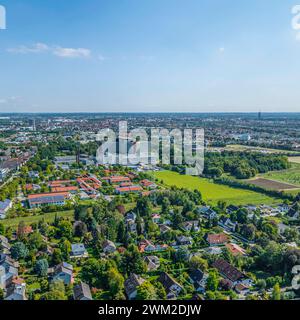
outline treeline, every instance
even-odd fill
[[[273,190],[268,190],[258,186],[251,184],[238,181],[230,179],[231,178],[218,178],[214,180],[214,182],[225,185],[235,188],[244,189],[253,191],[265,194],[265,195],[269,196],[286,200],[294,201],[296,197],[294,195],[279,191]]]
[[[80,144],[79,142],[69,139],[64,139],[60,137],[54,141],[49,142],[47,145],[41,144],[38,145],[38,156],[42,159],[46,159],[53,160],[58,154],[63,153],[69,155],[75,155],[79,150],[81,154],[96,155],[96,152],[99,146],[98,146],[97,142],[89,142],[85,144]]]
[[[271,171],[288,169],[290,165],[286,156],[271,154],[252,153],[246,152],[235,152],[225,151],[221,153],[205,153],[205,159],[204,174],[209,177],[216,178],[221,177],[225,172],[239,179],[248,179],[254,176],[259,173],[265,173]]]

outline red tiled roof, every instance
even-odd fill
[[[208,234],[207,237],[207,241],[211,244],[222,244],[226,243],[229,239],[227,235],[223,233],[219,233],[221,234]]]
[[[52,191],[55,192],[66,192],[77,191],[78,189],[78,187],[74,186],[69,186],[67,187],[52,187]]]
[[[129,192],[142,191],[142,188],[139,186],[130,186],[128,187],[118,187],[117,186],[116,191],[121,192]]]
[[[61,196],[69,197],[69,193],[67,192],[52,192],[50,193],[34,194],[28,195],[28,199],[30,200],[33,199],[46,197]]]

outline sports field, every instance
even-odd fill
[[[47,222],[54,222],[55,216],[60,217],[68,218],[72,219],[74,216],[74,210],[68,210],[70,211],[65,211],[46,213],[41,215],[35,216],[23,217],[19,217],[10,219],[0,220],[0,223],[7,227],[10,227],[15,228],[19,225],[20,221],[24,221],[27,225],[38,222],[43,219]]]
[[[254,191],[245,190],[217,184],[207,179],[191,176],[185,175],[181,175],[175,172],[169,171],[162,171],[153,173],[157,179],[162,180],[165,185],[170,186],[176,186],[180,188],[186,188],[192,190],[198,189],[202,194],[204,201],[210,203],[215,204],[219,201],[225,201],[229,204],[243,205],[244,204],[271,204],[280,202],[280,200],[272,198]]]

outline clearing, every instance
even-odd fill
[[[224,185],[217,184],[212,181],[208,179],[199,177],[184,175],[171,171],[162,171],[156,172],[154,174],[156,178],[163,181],[165,185],[188,189],[193,190],[198,189],[202,194],[203,200],[210,203],[215,204],[219,201],[225,201],[229,204],[241,205],[252,204],[274,204],[280,202],[280,200],[265,195],[257,192],[236,188],[234,188]]]
[[[6,227],[10,227],[15,228],[19,225],[20,221],[24,221],[27,225],[38,222],[43,219],[47,222],[54,222],[55,216],[59,217],[70,218],[72,219],[74,216],[74,210],[69,210],[67,211],[53,212],[49,213],[45,213],[41,215],[32,216],[24,217],[19,217],[8,219],[0,220],[0,223],[4,225]]]

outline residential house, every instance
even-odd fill
[[[224,278],[230,280],[234,286],[239,283],[250,284],[251,280],[246,277],[244,273],[243,273],[223,259],[218,259],[213,263],[213,267],[217,269]]]
[[[198,208],[198,212],[203,215],[206,219],[211,220],[215,219],[217,217],[217,213],[212,209],[210,207],[204,206],[205,207]]]
[[[192,239],[191,237],[187,237],[183,235],[181,235],[177,237],[176,240],[176,244],[179,246],[183,246],[187,245],[187,246],[192,244]]]
[[[0,219],[5,219],[6,217],[7,211],[12,208],[12,201],[8,199],[7,199],[3,201],[0,201]]]
[[[169,299],[173,299],[177,297],[183,289],[181,285],[176,281],[168,274],[166,272],[162,272],[158,280],[163,286],[166,292],[168,300]]]
[[[300,213],[300,204],[297,202],[295,202],[291,207],[287,213],[288,218],[292,219],[290,220],[295,220],[299,219]]]
[[[7,288],[6,292],[6,296],[4,300],[13,301],[22,301],[27,300],[26,293],[26,284],[24,280],[19,278],[15,278],[14,280],[13,278],[11,285]]]
[[[86,257],[88,256],[88,252],[87,252],[85,247],[84,244],[80,243],[78,244],[72,244],[71,247],[71,257],[78,257],[83,258],[81,257]]]
[[[226,243],[225,245],[228,250],[230,251],[233,256],[244,256],[246,255],[246,251],[238,245],[234,243]]]
[[[126,294],[129,300],[135,299],[137,295],[137,291],[138,287],[144,283],[146,281],[141,277],[133,273],[131,273],[129,277],[125,280],[124,285]]]
[[[65,262],[62,262],[54,268],[54,270],[52,278],[53,281],[61,280],[62,281],[67,285],[69,285],[73,283],[74,282],[73,273],[73,266]]]
[[[158,252],[165,251],[168,247],[168,245],[164,244],[161,245],[161,244],[154,245],[153,243],[146,239],[144,240],[142,240],[139,245],[139,251],[142,253],[146,252],[144,253]]]
[[[194,286],[196,291],[200,293],[204,293],[208,276],[203,272],[199,269],[195,269],[197,270],[193,270],[189,273],[189,277],[191,280],[191,282]]]
[[[152,221],[157,224],[160,222],[161,218],[162,217],[158,214],[153,214],[152,217]]]
[[[226,209],[226,211],[229,215],[230,214],[237,211],[239,208],[239,207],[233,205],[229,205]]]
[[[236,222],[232,222],[229,218],[225,217],[223,217],[219,220],[218,225],[222,227],[227,231],[230,232],[235,232],[237,224]]]
[[[11,284],[13,279],[18,276],[18,270],[19,264],[7,255],[2,253],[0,255],[0,287],[1,289],[5,289]]]
[[[154,189],[157,188],[157,185],[153,182],[149,180],[145,179],[143,180],[141,180],[140,183],[144,188]]]
[[[198,232],[200,229],[199,225],[199,221],[197,220],[193,220],[195,221],[187,221],[182,224],[182,228],[186,231],[189,232],[193,230],[196,232]]]
[[[115,252],[117,248],[116,248],[115,244],[111,241],[109,240],[105,240],[102,245],[103,252],[105,252],[107,254]]]
[[[160,261],[158,257],[156,256],[147,256],[144,258],[144,262],[145,262],[147,266],[147,270],[150,271],[154,271],[158,269],[160,265]]]
[[[206,240],[209,244],[210,246],[223,245],[228,242],[229,242],[229,238],[225,233],[221,233],[219,234],[208,234],[205,236]]]
[[[163,234],[167,232],[172,230],[168,225],[164,224],[160,224],[159,226],[161,234],[162,233]]]
[[[4,254],[8,254],[10,253],[11,245],[9,243],[8,239],[5,237],[1,235],[0,236],[0,249]]]
[[[74,286],[73,290],[73,294],[74,300],[78,300],[82,301],[93,300],[90,288],[88,284],[81,282],[80,283]]]

